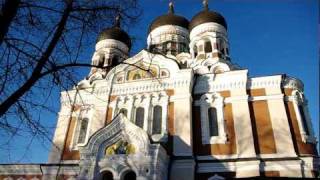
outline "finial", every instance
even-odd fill
[[[120,29],[120,21],[121,17],[120,14],[117,14],[116,18],[115,16],[115,21],[114,25],[115,27],[119,27]]]
[[[204,11],[205,10],[209,10],[208,4],[208,0],[203,0]]]
[[[174,6],[172,1],[170,1],[169,6],[169,12],[170,14],[174,14]]]

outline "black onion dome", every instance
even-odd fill
[[[153,30],[157,28],[158,27],[165,25],[174,25],[182,27],[188,29],[189,23],[189,21],[185,18],[181,16],[177,15],[174,14],[173,3],[169,3],[169,13],[158,17],[154,20],[153,21],[149,27],[149,33]]]
[[[223,26],[227,29],[227,25],[226,21],[222,15],[218,13],[213,11],[209,11],[208,9],[205,9],[194,16],[191,21],[189,25],[189,29],[190,31],[195,27],[199,25],[204,23],[211,22],[217,23]]]
[[[114,27],[103,29],[98,36],[97,41],[98,42],[102,40],[108,39],[112,39],[120,41],[124,43],[128,46],[129,50],[131,47],[131,40],[128,34],[120,28],[116,26],[112,26]]]
[[[149,33],[153,30],[157,28],[158,27],[165,25],[174,25],[182,27],[188,29],[189,21],[185,18],[184,17],[173,14],[168,14],[160,16],[153,21],[149,27]]]

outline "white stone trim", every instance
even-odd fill
[[[267,88],[281,88],[282,79],[282,75],[273,75],[275,76],[271,76],[257,77],[248,79],[247,88],[248,89],[252,89]]]
[[[301,92],[303,92],[304,88],[304,86],[301,80],[298,79],[293,77],[286,76],[283,80],[283,88],[293,89],[297,90]]]
[[[129,50],[128,46],[124,43],[120,41],[113,39],[105,39],[100,41],[96,44],[95,48],[97,52],[98,51],[103,48],[115,48],[119,49],[124,52],[128,52]]]
[[[158,93],[153,93],[152,95],[150,108],[148,121],[149,119],[148,127],[149,125],[148,132],[153,136],[151,136],[154,141],[160,141],[162,137],[166,136],[167,134],[167,124],[168,110],[169,98],[165,92],[162,92]],[[154,123],[153,115],[153,111],[155,106],[159,105],[162,109],[161,132],[160,134],[153,134],[153,121]]]
[[[201,173],[220,172],[229,172],[248,171],[259,171],[260,160],[253,160],[251,161],[241,161],[225,162],[221,162],[203,163],[198,163],[198,168],[197,173]]]
[[[152,44],[158,44],[167,41],[175,39],[182,41],[186,41],[186,46],[189,42],[189,30],[182,27],[174,25],[164,25],[159,27],[158,27],[150,32],[147,38],[147,43],[149,47]]]
[[[199,163],[197,173],[204,173],[225,172],[236,172],[236,177],[252,177],[259,176],[259,172],[274,171],[280,171],[280,177],[313,177],[311,171],[316,170],[314,166],[314,158],[309,157],[298,160],[277,160],[267,161],[269,160],[262,161],[258,160],[246,161],[239,161],[235,160],[230,162],[221,162],[203,163]],[[318,162],[320,160],[315,160]]]
[[[52,175],[56,175],[59,171],[59,174],[70,175],[77,175],[79,171],[80,168],[78,166],[60,165],[53,165],[47,164],[49,165],[43,164],[15,164],[10,165],[0,165],[0,174],[3,175]]]
[[[308,111],[307,104],[307,100],[304,99],[303,93],[302,93],[298,90],[293,90],[291,96],[288,97],[288,100],[292,102],[293,104],[294,109],[295,113],[298,123],[299,129],[303,143],[311,143],[316,144],[317,142],[315,135],[314,137],[313,127],[312,129],[311,119]],[[303,122],[299,109],[299,105],[302,105],[306,123],[309,133],[309,135],[307,135],[306,131],[304,128],[302,120]]]
[[[217,93],[211,93],[209,94],[204,94],[201,98],[200,102],[201,120],[201,126],[202,144],[225,144],[227,140],[225,129],[224,115],[223,110],[224,112],[224,102],[223,104],[224,98]],[[212,107],[216,108],[217,114],[218,132],[219,136],[212,136],[210,137],[208,110],[211,106]]]
[[[197,26],[193,28],[191,32],[190,33],[190,37],[191,41],[198,36],[203,33],[208,32],[216,32],[221,33],[225,36],[227,36],[227,31],[224,26],[221,25],[217,23],[211,22],[207,22],[209,23],[204,23]]]
[[[90,131],[92,125],[94,120],[93,118],[94,112],[94,106],[92,105],[82,105],[79,111],[75,112],[76,116],[72,116],[75,117],[75,121],[74,128],[72,136],[71,143],[69,149],[72,150],[77,150],[79,146],[84,146],[87,142],[91,134]],[[88,120],[88,124],[87,126],[85,139],[83,143],[77,143],[78,139],[80,135],[80,129],[81,123],[79,123],[83,118],[87,118]]]
[[[235,159],[239,158],[239,155],[237,154],[233,154],[231,155],[210,155],[196,156],[196,159],[199,160],[215,160],[220,159],[218,160],[231,159]]]

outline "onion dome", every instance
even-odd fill
[[[221,14],[218,13],[213,11],[209,11],[208,4],[207,0],[204,0],[203,5],[204,3],[204,10],[195,15],[192,19],[189,25],[189,29],[190,31],[195,27],[201,24],[208,23],[208,22],[212,22],[217,23],[225,27],[226,30],[227,28],[227,24],[224,18]]]
[[[107,28],[101,31],[99,35],[98,34],[97,42],[107,39],[112,39],[120,41],[127,45],[130,50],[131,46],[131,40],[128,34],[120,28],[120,16],[117,16],[114,27],[108,28]]]
[[[177,15],[174,14],[173,4],[174,3],[170,2],[169,7],[169,13],[164,15],[160,16],[153,21],[149,27],[149,33],[153,30],[157,28],[158,27],[165,25],[174,25],[182,27],[186,29],[188,29],[189,23],[189,21],[185,18],[181,16]]]

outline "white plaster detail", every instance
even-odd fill
[[[295,91],[292,91],[291,97],[288,98],[288,100],[293,102],[293,105],[295,113],[298,123],[299,129],[301,136],[303,142],[307,143],[312,143],[316,144],[317,143],[316,138],[314,135],[314,133],[312,127],[311,120],[307,105],[308,104],[306,99],[304,97],[303,93],[298,90],[293,90]],[[303,125],[303,116],[305,117],[307,131]],[[303,109],[302,110],[304,114],[302,115],[299,109],[299,106],[302,106]],[[309,134],[308,136],[307,132],[308,130]]]
[[[225,37],[227,34],[227,32],[225,28],[221,25],[217,23],[211,22],[207,22],[209,23],[204,23],[197,26],[193,28],[191,32],[190,33],[190,37],[191,41],[196,37],[197,37],[201,34],[205,32],[217,32],[223,34]]]
[[[147,38],[147,42],[148,46],[152,45],[153,44],[159,44],[163,42],[173,40],[182,41],[186,43],[187,45],[189,42],[189,34],[188,30],[182,27],[174,25],[164,25],[159,27],[158,27],[150,32]]]
[[[106,39],[99,41],[96,45],[96,51],[100,50],[104,48],[114,48],[119,49],[124,52],[128,52],[129,50],[128,46],[124,43],[120,41],[113,39]]]
[[[201,123],[202,143],[205,144],[225,144],[227,140],[225,128],[224,118],[223,111],[224,105],[223,100],[224,102],[224,98],[217,93],[214,93],[210,94],[206,94],[202,96],[200,101],[201,113]],[[208,116],[208,109],[213,106],[216,110],[217,116],[218,132],[218,136],[210,136],[209,122],[210,120]]]

